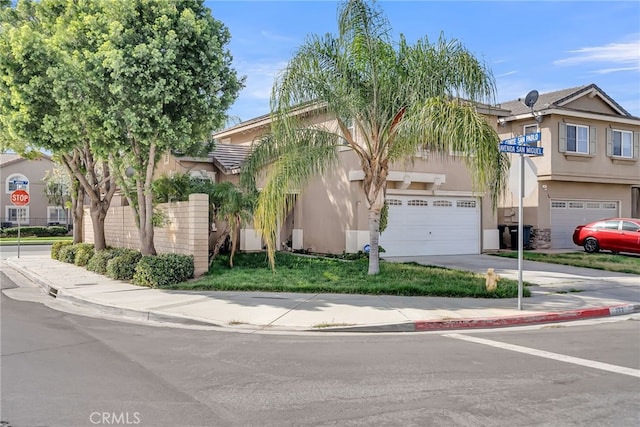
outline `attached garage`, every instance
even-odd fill
[[[573,232],[576,226],[599,220],[604,218],[615,217],[619,215],[619,204],[615,201],[610,201],[588,200],[584,201],[574,200],[551,200],[551,207],[550,221],[551,225],[551,248],[556,249],[577,248],[572,240]]]
[[[387,200],[389,207],[388,221],[386,230],[380,235],[380,244],[384,249],[383,257],[400,256],[443,255],[459,255],[480,253],[480,203],[476,198],[454,197],[419,196],[410,196],[388,195]]]

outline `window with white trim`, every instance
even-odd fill
[[[536,133],[538,132],[538,128],[537,124],[529,124],[531,125],[527,125],[523,126],[523,133],[524,135],[529,134]]]
[[[629,159],[638,157],[637,148],[634,151],[634,134],[630,131],[611,129],[607,129],[607,156],[614,157],[627,158]]]
[[[597,146],[597,135],[596,128],[583,125],[571,124],[560,122],[559,125],[559,140],[558,147],[560,152],[568,154],[595,155]]]
[[[57,206],[47,206],[47,223],[67,224],[67,215],[66,211],[63,207]]]
[[[572,152],[588,154],[589,153],[588,146],[589,129],[587,126],[575,125],[567,125],[567,151]]]
[[[12,174],[6,179],[5,184],[5,193],[9,194],[10,193],[18,189],[23,189],[29,192],[29,184],[30,186],[28,179],[24,175],[20,174]],[[21,183],[26,182],[28,183],[25,185]]]
[[[16,225],[18,224],[18,220],[20,220],[20,225],[29,225],[29,207],[6,206],[6,221]]]
[[[424,200],[409,200],[407,204],[409,205],[407,206],[428,206],[428,202]]]

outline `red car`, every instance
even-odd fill
[[[573,242],[579,246],[583,246],[586,252],[591,253],[597,252],[600,250],[607,250],[615,253],[620,252],[627,252],[640,254],[640,219],[624,218],[608,218],[584,225],[577,226],[573,234]]]

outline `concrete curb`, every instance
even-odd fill
[[[479,328],[491,328],[528,325],[544,323],[551,323],[580,320],[588,318],[604,317],[631,314],[636,312],[640,312],[640,305],[634,304],[624,304],[615,306],[576,310],[570,310],[558,312],[553,312],[520,316],[483,318],[475,319],[453,319],[441,320],[415,321],[415,331],[421,331]]]

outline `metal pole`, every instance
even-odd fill
[[[519,203],[518,208],[518,310],[522,310],[523,286],[523,282],[522,278],[523,272],[523,206],[524,180],[524,157],[522,153],[519,154],[519,182],[518,199]]]
[[[20,252],[21,234],[21,230],[20,226],[21,220],[21,216],[22,208],[19,207],[17,210],[18,229],[17,238],[17,257],[20,258]]]

